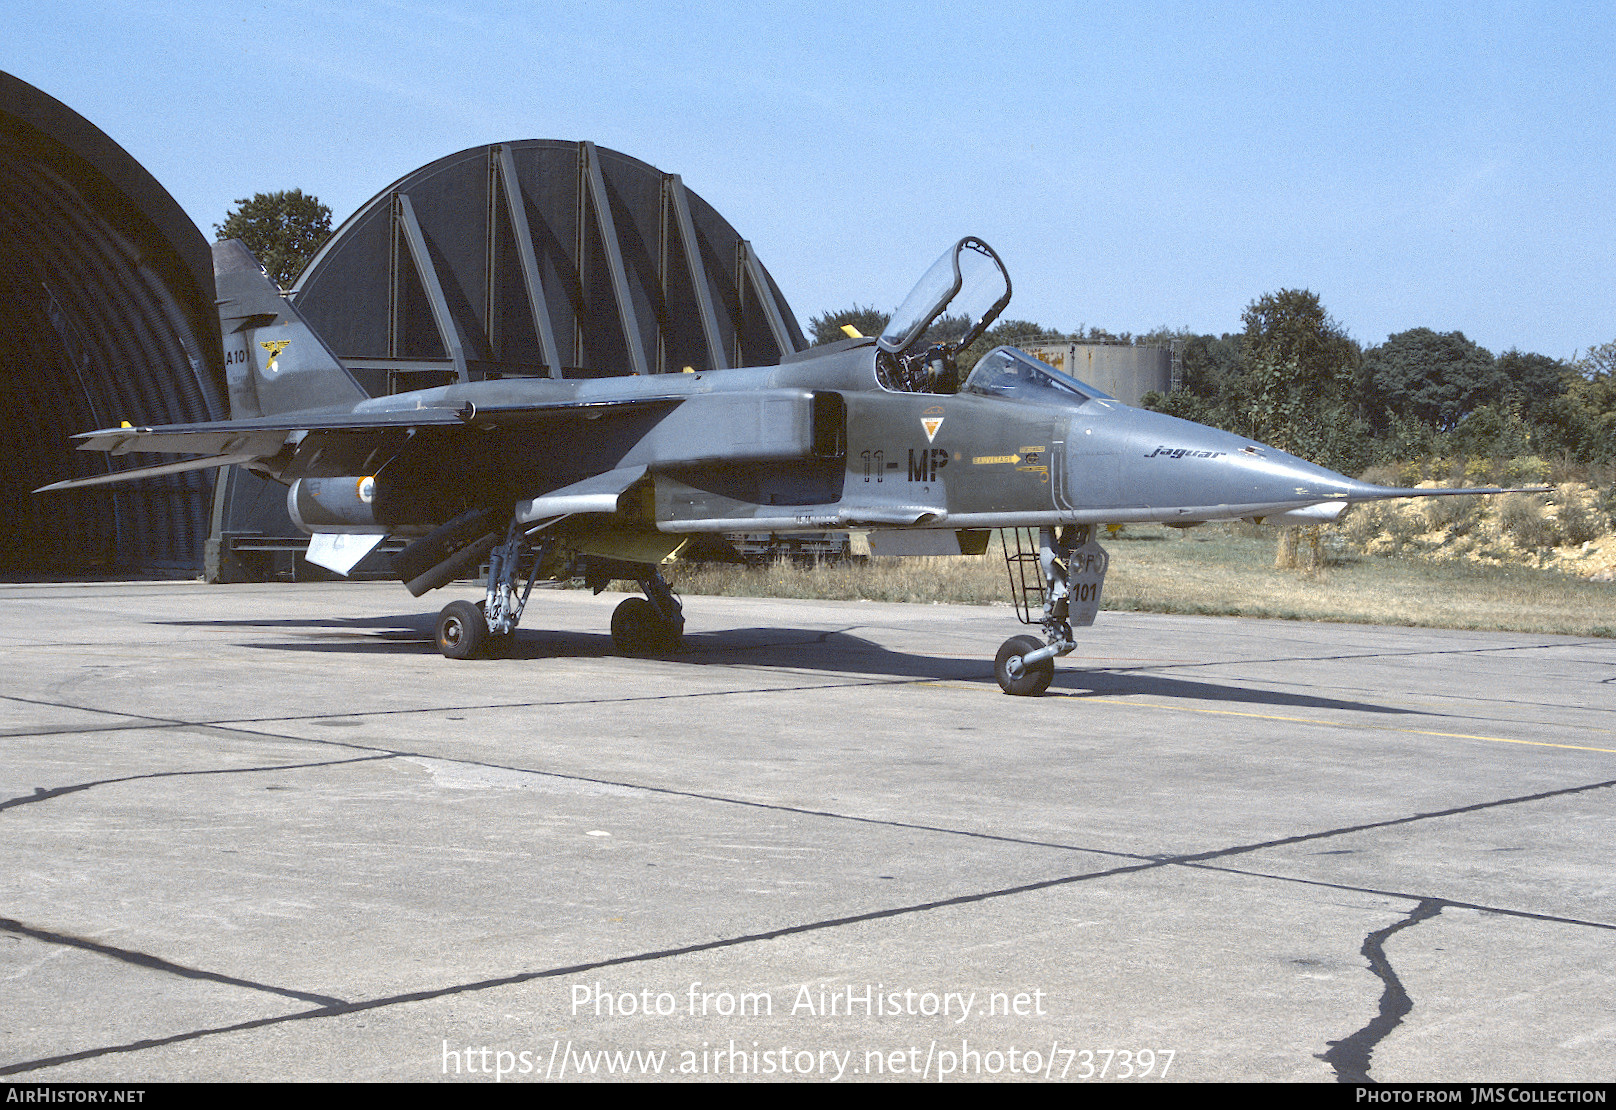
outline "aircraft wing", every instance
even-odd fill
[[[111,454],[146,453],[247,454],[251,457],[264,457],[275,454],[291,433],[318,431],[368,431],[385,429],[456,425],[463,422],[452,409],[421,409],[398,413],[310,413],[218,422],[104,429],[75,435],[79,450],[104,451]]]
[[[251,462],[262,456],[248,453],[214,455],[172,463],[147,467],[125,469],[87,478],[59,481],[39,488],[32,492],[40,493],[118,483],[201,469],[207,469]]]
[[[224,421],[153,426],[124,426],[77,434],[78,449],[112,454],[195,454],[201,457],[54,483],[34,491],[44,492],[81,488],[270,459],[280,453],[290,440],[316,436],[324,455],[361,456],[389,442],[401,432],[429,428],[473,430],[575,416],[582,418],[608,410],[667,407],[685,399],[677,396],[651,396],[600,401],[569,400],[495,405],[480,409],[468,401],[459,408],[427,407],[338,412],[310,412]]]
[[[452,409],[423,409],[400,413],[310,413],[241,420],[145,427],[125,426],[77,434],[78,449],[120,455],[135,453],[197,454],[201,457],[144,467],[128,468],[86,478],[55,482],[34,492],[47,492],[110,484],[196,470],[248,463],[277,456],[292,435],[320,432],[365,434],[428,426],[452,426],[465,423]]]

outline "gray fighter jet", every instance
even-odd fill
[[[286,484],[291,519],[312,536],[308,558],[345,574],[387,535],[409,540],[393,565],[415,597],[488,566],[483,602],[451,601],[438,616],[435,642],[445,656],[462,659],[509,643],[536,580],[579,578],[598,592],[614,579],[638,581],[646,597],[624,600],[611,617],[612,640],[625,653],[671,650],[683,634],[683,609],[659,570],[694,536],[735,532],[867,531],[872,554],[981,554],[993,529],[1035,529],[1039,538],[1024,551],[1044,636],[1013,636],[998,653],[995,675],[1009,694],[1041,694],[1053,676],[1053,659],[1075,649],[1073,627],[1093,623],[1108,561],[1093,536],[1096,525],[1139,522],[1180,525],[1245,518],[1287,524],[1329,522],[1355,501],[1504,491],[1411,489],[1368,485],[1244,437],[1129,406],[1011,347],[995,348],[962,375],[953,358],[986,330],[1010,300],[1010,280],[997,254],[980,239],[966,237],[943,253],[876,338],[857,337],[790,355],[774,366],[581,380],[530,377],[477,381],[370,399],[239,244],[220,245],[219,288],[232,418],[228,422],[106,429],[78,435],[82,450],[195,454],[198,458],[45,487],[54,490],[236,463]],[[927,338],[943,314],[969,321],[963,334],[942,342]]]

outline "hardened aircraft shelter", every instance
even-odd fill
[[[0,485],[0,573],[66,575],[112,569],[153,572],[195,569],[207,531],[211,474],[189,473],[64,495],[36,497],[30,491],[55,480],[90,476],[110,466],[108,456],[74,452],[70,434],[128,420],[150,424],[221,419],[227,415],[210,249],[201,232],[160,184],[111,139],[68,107],[11,75],[0,73],[0,382],[0,458],[6,460]],[[145,465],[160,460],[131,456],[116,460],[117,467]]]
[[[76,453],[70,435],[121,422],[149,425],[224,419],[228,406],[209,244],[178,204],[126,151],[71,109],[13,76],[0,73],[0,334],[5,337],[0,451],[7,462],[0,492],[0,573],[207,572],[209,577],[261,577],[288,566],[307,540],[289,525],[282,488],[242,472],[194,472],[40,497],[30,491],[55,481],[164,460]],[[797,320],[751,246],[679,177],[589,142],[527,140],[472,148],[432,162],[387,187],[345,221],[303,273],[291,294],[299,308],[372,395],[498,376],[594,377],[771,364],[806,345]]]
[[[471,148],[435,161],[384,189],[347,219],[301,274],[292,292],[295,305],[370,394],[381,395],[463,381],[512,376],[595,377],[773,364],[807,345],[794,314],[748,242],[676,175],[589,142],[530,140]],[[209,576],[261,578],[307,542],[284,517],[281,488],[237,469],[218,484]]]

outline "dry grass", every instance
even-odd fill
[[[783,561],[757,568],[723,564],[676,564],[668,578],[683,593],[734,596],[889,601],[894,602],[976,604],[1008,603],[1006,570],[1000,554],[995,550],[982,557],[875,557],[862,562],[836,562],[805,566]]]
[[[1352,553],[1340,540],[1327,567],[1306,571],[1275,569],[1276,534],[1271,528],[1211,525],[1185,532],[1155,527],[1134,527],[1102,541],[1113,556],[1102,605],[1107,609],[1437,627],[1616,636],[1616,586],[1524,566],[1492,566],[1457,560],[1431,561],[1415,558],[1377,558]],[[1009,604],[1006,571],[996,541],[985,557],[871,559],[866,562],[803,567],[785,563],[754,569],[733,566],[676,564],[670,577],[682,593],[975,604]]]
[[[1601,489],[1582,482],[1564,482],[1546,494],[1513,494],[1499,498],[1465,497],[1383,502],[1354,507],[1333,530],[1349,550],[1368,555],[1416,554],[1428,560],[1461,560],[1504,567],[1525,565],[1588,578],[1616,579],[1616,537],[1609,532],[1612,489]]]
[[[1271,531],[1232,526],[1159,543],[1112,543],[1113,561],[1106,592],[1108,608],[1238,615],[1396,625],[1616,636],[1616,588],[1553,571],[1520,566],[1494,566],[1455,561],[1434,562],[1413,558],[1377,558],[1340,553],[1324,568],[1306,573],[1273,568],[1275,541]]]

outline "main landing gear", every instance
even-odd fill
[[[1040,529],[1036,549],[1030,544],[1030,530],[1006,530],[1005,554],[1013,599],[1022,623],[1033,624],[1033,604],[1041,602],[1044,639],[1029,635],[1013,636],[1002,645],[995,659],[995,677],[1004,693],[1021,696],[1040,696],[1054,678],[1054,659],[1076,649],[1072,626],[1086,627],[1093,624],[1109,559],[1105,550],[1092,540],[1092,525],[1064,528],[1057,539],[1054,529]]]
[[[623,655],[653,655],[676,651],[681,644],[684,625],[682,605],[656,567],[642,564],[629,564],[591,560],[585,579],[586,584],[598,595],[612,579],[628,578],[638,582],[646,597],[626,599],[614,610],[611,621],[611,632],[614,648]]]
[[[554,540],[547,536],[531,544],[522,525],[513,520],[507,529],[505,540],[488,551],[488,579],[485,599],[476,603],[462,600],[449,603],[440,611],[435,630],[435,642],[441,653],[448,658],[465,659],[479,655],[503,653],[511,645],[520,616]],[[521,563],[526,556],[532,557],[531,570],[519,595],[516,590]]]
[[[508,650],[529,595],[556,540],[547,535],[532,542],[524,526],[512,521],[504,541],[488,549],[488,581],[485,599],[476,603],[462,600],[451,602],[441,610],[435,628],[435,642],[442,655],[459,660]],[[684,624],[682,606],[656,566],[584,556],[579,559],[586,585],[598,594],[614,579],[636,580],[647,596],[627,599],[615,609],[611,624],[613,645],[621,654],[646,655],[675,651],[680,645]],[[520,568],[531,557],[531,569],[518,592]]]

